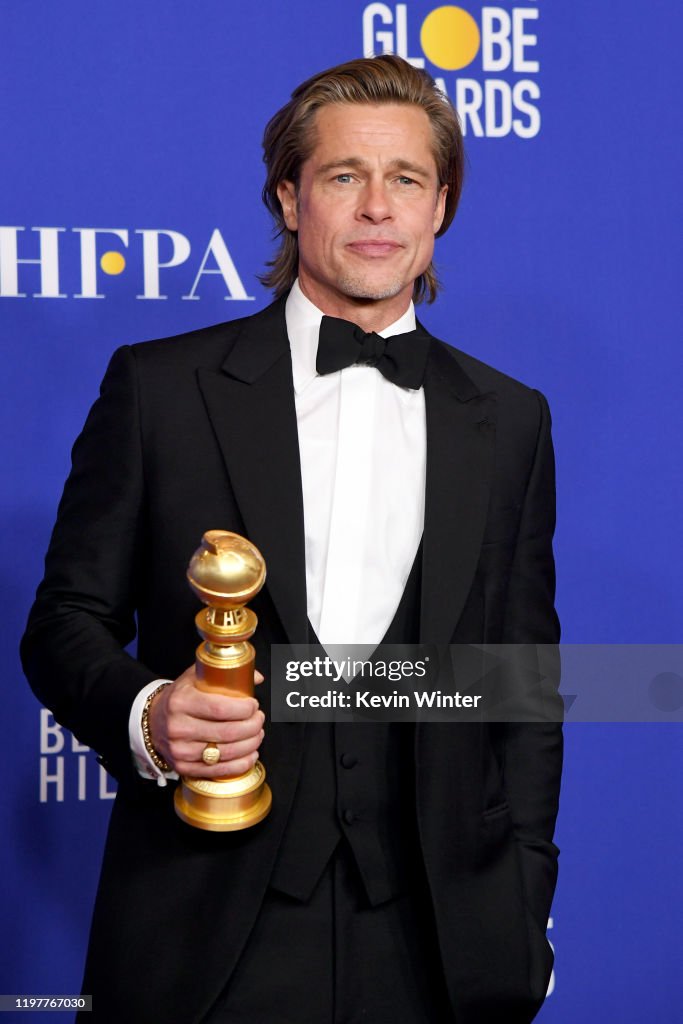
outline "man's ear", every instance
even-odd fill
[[[434,234],[436,235],[440,228],[444,218],[446,199],[448,189],[448,185],[443,185],[440,189],[437,198],[434,215]]]
[[[282,208],[283,216],[286,226],[291,231],[298,231],[298,225],[297,202],[296,188],[293,182],[288,180],[282,180],[277,187],[277,194]]]

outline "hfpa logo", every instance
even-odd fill
[[[173,275],[167,276],[165,271],[184,265],[187,272],[180,288],[190,288],[179,297],[186,300],[199,300],[199,285],[210,275],[221,279],[225,300],[251,300],[255,297],[248,295],[220,230],[214,229],[200,257],[191,261],[192,246],[187,236],[175,230],[100,228],[31,227],[0,226],[0,298],[53,298],[100,299],[106,297],[104,287],[105,276],[117,277],[125,271],[129,262],[136,277],[137,299],[168,299],[166,292]],[[60,279],[60,271],[62,277],[74,276],[74,285],[78,280],[78,290],[69,295]],[[28,230],[38,235],[37,240],[29,235],[19,235]],[[29,289],[31,283],[39,286],[39,290]],[[165,288],[162,292],[162,270]]]

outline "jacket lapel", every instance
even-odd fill
[[[304,643],[308,637],[307,624],[303,504],[298,439],[289,344],[286,331],[284,303],[282,299],[253,317],[247,318],[220,372],[199,370],[199,382],[249,538],[261,551],[266,561],[267,575],[266,584],[290,641]]]
[[[493,467],[495,431],[495,395],[481,393],[459,364],[455,353],[442,343],[433,339],[425,377],[425,392],[427,435],[427,457],[421,622],[421,638],[423,642],[442,644],[449,643],[468,596],[478,561],[486,520]]]

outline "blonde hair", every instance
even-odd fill
[[[454,218],[462,188],[464,169],[464,145],[457,112],[426,71],[415,68],[398,56],[386,54],[371,58],[356,59],[322,72],[310,78],[295,89],[289,102],[273,116],[266,127],[263,139],[264,160],[267,172],[262,198],[275,222],[275,237],[280,239],[279,248],[273,260],[266,263],[270,269],[259,279],[279,297],[290,289],[297,275],[299,258],[297,234],[287,228],[277,193],[278,185],[283,181],[292,181],[298,190],[301,168],[315,148],[314,118],[318,110],[327,104],[414,104],[424,109],[430,120],[439,187],[447,185],[445,212],[437,237],[445,233]],[[429,266],[414,282],[414,300],[433,302],[438,292],[439,284],[434,264]]]

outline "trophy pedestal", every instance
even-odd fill
[[[266,772],[261,762],[257,761],[249,772],[239,776],[223,779],[198,779],[184,778],[176,790],[174,799],[176,812],[180,818],[188,824],[209,831],[236,831],[255,825],[268,815],[272,801],[271,790],[265,782]]]

